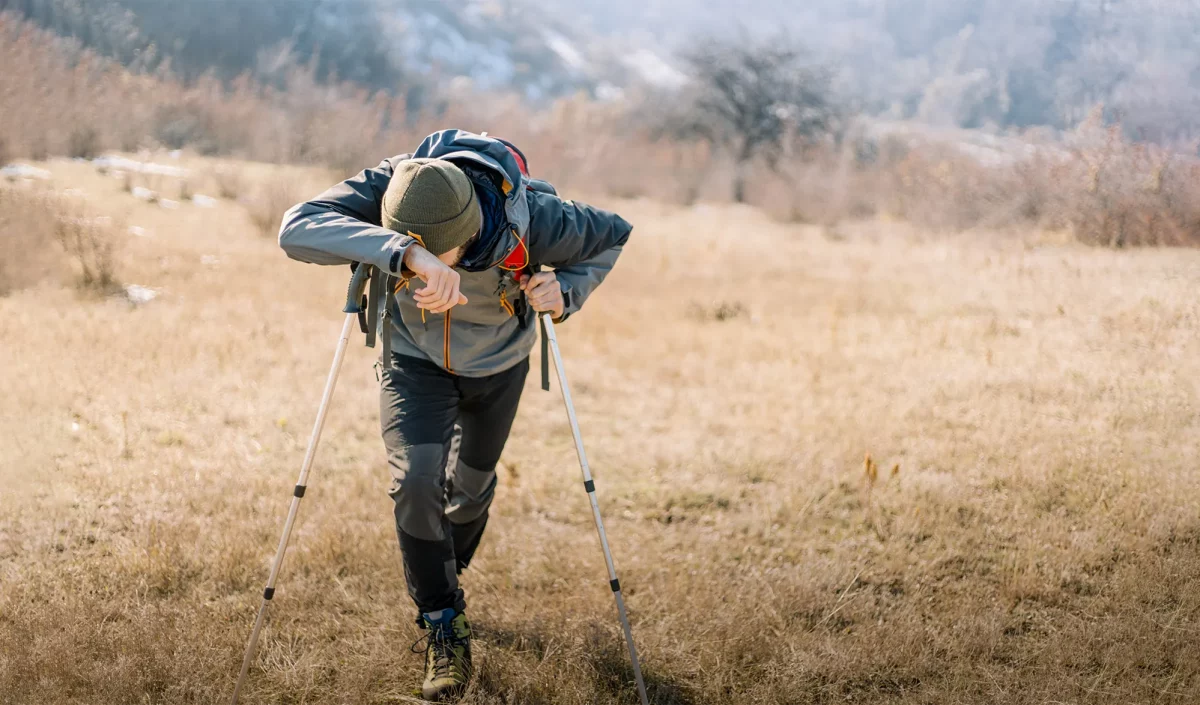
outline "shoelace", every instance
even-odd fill
[[[417,639],[410,647],[411,653],[427,653],[432,648],[435,652],[434,666],[439,676],[445,674],[453,663],[452,654],[453,648],[462,642],[454,633],[452,625],[446,624],[428,629],[425,634]]]

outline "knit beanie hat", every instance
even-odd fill
[[[426,249],[436,256],[449,252],[462,245],[481,229],[482,219],[473,184],[463,171],[449,161],[419,157],[398,163],[383,198],[381,215],[383,226],[394,231],[415,234]]]

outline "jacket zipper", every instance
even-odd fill
[[[511,234],[516,238],[517,242],[512,248],[499,259],[488,266],[488,270],[506,262],[509,257],[520,247],[524,246],[524,244],[516,227],[510,227]]]
[[[444,366],[447,371],[453,373],[453,370],[451,366],[450,351],[451,321],[451,313],[448,309],[444,315]]]

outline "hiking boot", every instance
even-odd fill
[[[421,692],[425,699],[437,702],[443,702],[456,699],[464,693],[471,673],[470,626],[464,614],[448,608],[436,612],[423,614],[419,621],[427,631],[425,637],[425,677]]]

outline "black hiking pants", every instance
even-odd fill
[[[529,368],[528,358],[508,370],[481,379],[453,375],[427,360],[397,355],[391,368],[386,370],[381,390],[381,426],[393,480],[388,493],[394,501],[395,520],[409,594],[422,614],[449,607],[459,611],[465,610],[464,596],[457,577],[467,567],[481,539],[496,484],[495,468],[509,435]]]

